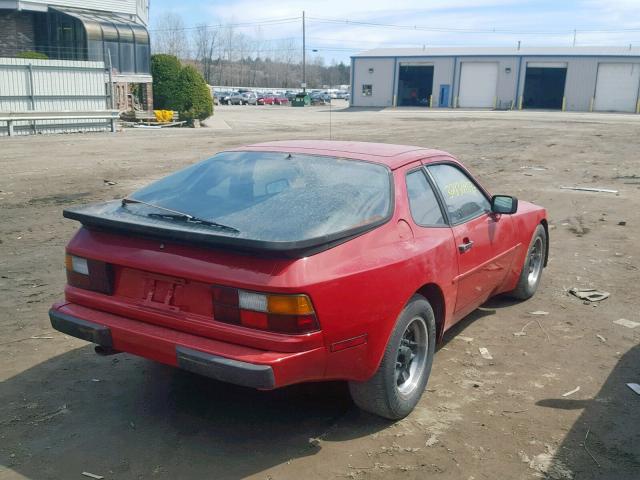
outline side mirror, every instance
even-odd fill
[[[491,199],[491,209],[492,213],[503,214],[513,214],[517,212],[518,204],[517,198],[511,196],[503,195],[494,195]]]

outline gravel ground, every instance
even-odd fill
[[[624,384],[640,381],[640,327],[633,329],[613,322],[622,318],[640,323],[638,238],[640,234],[639,116],[528,112],[484,112],[404,110],[353,110],[342,107],[219,107],[208,129],[127,130],[117,133],[0,138],[0,367],[0,479],[81,479],[86,471],[112,479],[214,478],[297,479],[301,478],[408,479],[638,479],[640,475],[640,397]],[[78,225],[60,216],[65,206],[122,197],[141,185],[225,148],[260,141],[297,138],[329,138],[411,144],[444,149],[456,155],[495,193],[512,194],[548,207],[552,252],[537,295],[525,303],[496,298],[458,324],[439,347],[428,388],[415,412],[401,422],[386,422],[356,410],[343,383],[302,385],[271,392],[259,392],[218,383],[128,355],[97,357],[86,343],[53,331],[46,316],[50,304],[63,296],[63,247]],[[566,293],[572,286],[597,288],[612,293],[609,299],[588,305]],[[616,194],[562,190],[561,186],[601,187],[620,191]],[[488,347],[494,360],[482,359],[478,347]],[[529,314],[542,309],[547,315]]]

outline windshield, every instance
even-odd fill
[[[128,198],[185,213],[201,219],[235,227],[239,233],[219,232],[214,233],[253,240],[295,242],[326,237],[383,222],[390,215],[391,200],[390,172],[385,166],[362,161],[341,159],[332,157],[268,152],[223,152],[211,158],[170,175],[136,192]],[[130,214],[147,215],[153,209],[146,204],[128,205]]]

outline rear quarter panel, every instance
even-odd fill
[[[415,236],[416,227],[411,220],[406,198],[405,173],[420,163],[394,171],[395,187],[395,214],[388,223],[358,238],[308,259],[309,272],[303,276],[310,280],[310,291],[323,329],[328,355],[326,377],[366,380],[375,372],[384,354],[388,339],[403,308],[414,294],[424,285],[430,283],[436,284],[442,290],[445,301],[445,318],[449,317],[455,302],[455,287],[451,281],[457,273],[457,265],[455,245],[450,228],[432,228]],[[362,335],[367,334],[367,345],[338,352],[330,352],[332,343]]]
[[[514,289],[519,279],[527,252],[534,233],[538,225],[543,224],[547,232],[547,255],[550,242],[546,226],[547,218],[547,213],[545,208],[526,201],[519,201],[518,206],[518,210],[512,217],[516,234],[515,241],[518,247],[512,269],[507,276],[503,285],[497,293],[507,292]]]

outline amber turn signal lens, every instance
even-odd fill
[[[72,257],[70,254],[66,254],[65,257],[65,267],[67,271],[71,271],[73,270],[72,261]]]
[[[310,299],[305,295],[267,295],[268,306],[267,311],[272,314],[295,315],[306,315],[313,314],[314,312]]]
[[[305,334],[320,330],[320,326],[310,298],[305,294],[292,295],[270,294],[236,289],[231,287],[219,286],[212,286],[213,300],[213,318],[217,321],[262,330],[278,333],[293,334]]]
[[[114,281],[114,271],[112,265],[106,263],[101,261],[80,257],[70,254],[66,254],[65,259],[65,264],[67,275],[67,282],[70,286],[93,291],[110,295],[113,293]]]

